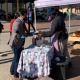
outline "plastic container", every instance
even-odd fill
[[[69,62],[69,59],[62,56],[58,57],[60,58],[60,61],[56,61],[55,59],[52,60],[51,69],[52,69],[50,75],[50,77],[54,78],[53,79],[66,80],[66,69]]]

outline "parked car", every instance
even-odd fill
[[[37,11],[36,14],[36,19],[39,20],[39,19],[43,20],[47,20],[47,15],[46,15],[40,11]]]
[[[1,19],[5,19],[6,17],[6,12],[4,10],[0,10],[0,17]],[[14,14],[10,12],[8,12],[8,17],[10,18],[14,16]]]

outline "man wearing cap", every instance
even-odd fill
[[[1,30],[5,28],[3,28],[3,23],[2,25],[0,21],[0,33],[3,31]]]
[[[52,17],[51,23],[50,26],[50,30],[48,31],[43,32],[45,31],[41,32],[41,31],[38,32],[42,34],[41,35],[44,37],[51,37],[52,35],[53,39],[54,53],[56,56],[63,56],[63,55],[69,58],[69,64],[71,64],[71,60],[68,52],[67,46],[68,36],[67,31],[65,27],[65,24],[64,19],[58,12],[57,14],[54,8],[55,7],[49,7],[48,10],[48,15]]]

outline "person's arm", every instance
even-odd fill
[[[23,21],[23,26],[26,32],[28,33],[28,31],[26,26],[24,22]]]
[[[53,19],[53,21],[51,23],[50,27],[51,27],[50,31],[41,32],[41,35],[44,37],[51,37],[56,31],[57,26],[58,28],[58,19]]]
[[[11,20],[10,25],[10,36],[12,33],[12,28],[13,22],[16,20]]]
[[[27,37],[27,33],[25,33],[24,28],[22,23],[19,23],[18,26],[18,30],[19,34]]]
[[[13,21],[11,19],[10,26],[10,32],[12,32],[12,27]]]

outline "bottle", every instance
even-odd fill
[[[35,42],[35,46],[36,44],[36,40],[39,40],[37,36],[36,35]]]

